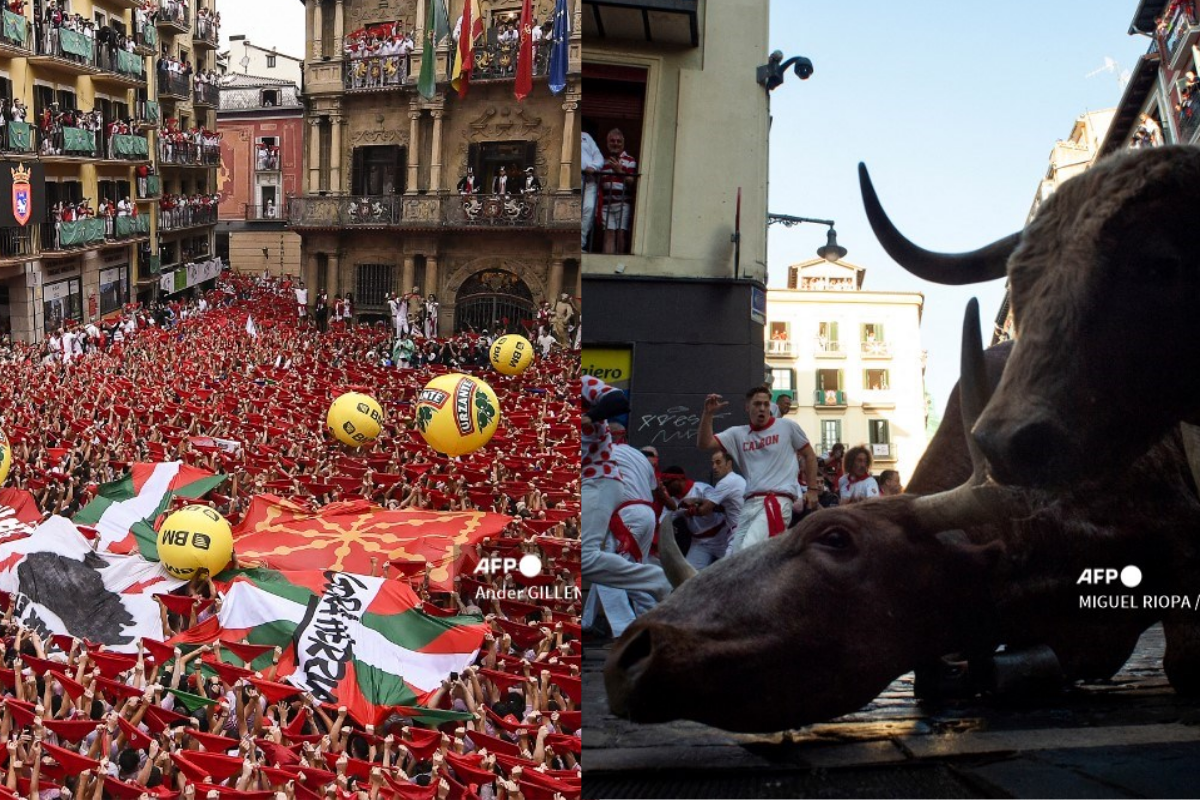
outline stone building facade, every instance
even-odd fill
[[[548,45],[538,50],[532,92],[520,103],[514,96],[515,50],[500,42],[500,33],[519,16],[520,0],[480,0],[486,29],[475,48],[476,67],[464,98],[448,85],[453,43],[447,36],[436,49],[437,93],[428,101],[418,93],[422,48],[385,65],[388,80],[370,78],[378,63],[362,62],[346,53],[344,43],[358,31],[388,25],[423,41],[426,13],[425,0],[307,0],[305,194],[290,201],[289,225],[303,237],[302,276],[310,290],[353,295],[360,319],[386,316],[388,292],[434,294],[440,302],[438,332],[503,325],[513,329],[532,317],[540,300],[580,294],[578,126],[580,44],[578,0],[569,4],[572,27],[567,89],[552,96],[545,80]],[[466,198],[457,189],[469,166],[475,172],[479,192]],[[536,0],[534,13],[540,22],[553,16],[554,0]],[[537,176],[541,190],[524,195],[516,184],[528,175]],[[493,192],[501,167],[511,177],[507,193]],[[451,26],[462,12],[463,0],[451,0],[448,11]]]

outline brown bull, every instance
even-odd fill
[[[1024,486],[1064,487],[1093,471],[1115,478],[1179,422],[1200,419],[1200,361],[1189,324],[1200,289],[1200,266],[1195,232],[1186,221],[1192,209],[1200,207],[1200,147],[1162,147],[1134,151],[1100,161],[1088,171],[1066,182],[1046,201],[1026,229],[971,253],[950,255],[924,251],[902,236],[884,213],[864,166],[859,167],[865,208],[879,241],[892,258],[916,276],[939,283],[966,284],[1007,277],[1018,338],[1004,377],[973,431],[997,481]]]
[[[686,718],[737,731],[778,730],[829,719],[861,708],[901,674],[955,651],[989,653],[1001,642],[1014,649],[1044,645],[1054,649],[1066,679],[1110,677],[1124,663],[1144,628],[1164,618],[1168,642],[1167,672],[1175,686],[1194,689],[1200,677],[1200,649],[1192,611],[1177,618],[1156,611],[1102,611],[1080,608],[1079,596],[1093,591],[1075,584],[1084,568],[1141,566],[1145,593],[1174,591],[1196,573],[1197,555],[1179,521],[1200,511],[1178,441],[1166,440],[1133,469],[1121,487],[1090,486],[1070,496],[1049,497],[1029,490],[996,491],[995,487],[962,484],[973,478],[963,420],[953,413],[959,391],[910,484],[910,491],[942,492],[933,496],[906,495],[816,512],[788,533],[722,561],[685,581],[669,599],[633,624],[615,646],[604,673],[612,711],[647,723]],[[1007,344],[988,351],[985,384],[995,387],[1011,348]],[[984,404],[975,392],[965,390],[964,412],[969,421]],[[673,572],[671,537],[663,538],[664,564]]]

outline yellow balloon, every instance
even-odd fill
[[[427,443],[436,451],[451,456],[466,455],[486,445],[497,429],[500,417],[500,409],[496,394],[486,382],[468,375],[451,373],[432,379],[419,394],[416,406],[416,427]]]
[[[327,416],[327,428],[342,443],[352,447],[359,447],[373,442],[380,434],[383,420],[383,413],[380,404],[368,395],[355,392],[350,392],[341,395],[333,401]]]
[[[11,448],[7,439],[4,433],[0,430],[0,485],[2,485],[6,479],[11,466]]]
[[[230,524],[221,514],[204,505],[189,505],[169,515],[163,523],[158,535],[157,546],[160,560],[168,572],[176,578],[189,579],[198,568],[206,568],[212,576],[222,571],[232,558],[233,550],[233,538]]]
[[[524,372],[533,361],[534,349],[531,343],[521,335],[510,334],[498,337],[489,349],[490,361],[495,369],[503,375],[518,375]]]

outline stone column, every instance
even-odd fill
[[[438,266],[437,257],[432,255],[426,255],[425,280],[425,285],[423,289],[423,293],[426,297],[431,293],[438,294]],[[440,303],[442,298],[438,298]]]
[[[442,188],[441,182],[442,160],[442,122],[445,112],[441,110],[432,110],[433,124],[432,158],[431,162],[430,185],[429,189],[430,193],[438,193]]]
[[[421,114],[420,110],[409,111],[410,121],[411,121],[408,166],[408,172],[406,194],[413,195],[417,194],[418,172],[418,161],[420,150],[420,120]]]
[[[565,112],[563,137],[560,158],[560,169],[557,190],[564,191],[575,186],[575,181],[580,179],[574,165],[574,152],[580,141],[580,136],[576,128],[577,116],[581,94],[576,85],[572,86],[565,94],[566,98],[562,106]]]
[[[341,176],[342,154],[341,148],[342,142],[342,129],[344,120],[342,116],[335,114],[330,117],[331,134],[330,163],[330,190],[335,194],[341,194],[343,190]]]
[[[322,45],[321,41],[323,26],[323,21],[322,0],[311,0],[312,11],[312,35],[311,44],[312,56],[314,60],[320,60],[322,56]]]
[[[335,251],[328,254],[327,263],[327,271],[325,284],[327,293],[332,296],[340,293],[339,286],[340,256],[339,258],[339,252]]]
[[[308,169],[309,173],[308,188],[308,193],[315,194],[320,190],[320,159],[321,117],[315,114],[309,121],[309,160]]]
[[[403,266],[399,291],[400,294],[406,294],[415,284],[415,260],[413,256],[409,255],[405,255],[403,259]]]
[[[344,53],[343,45],[344,39],[344,5],[343,0],[336,0],[334,27],[334,58],[341,59]]]
[[[545,299],[549,301],[552,307],[557,300],[559,295],[562,291],[562,285],[564,273],[564,268],[563,259],[559,257],[555,257],[551,261],[547,286],[547,296]]]

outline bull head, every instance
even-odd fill
[[[901,673],[954,649],[967,648],[990,633],[978,623],[989,606],[989,578],[1002,547],[964,544],[938,533],[1011,516],[1012,494],[985,481],[982,461],[976,457],[974,474],[965,485],[936,495],[887,498],[811,514],[796,530],[729,557],[698,574],[688,572],[670,534],[659,541],[665,569],[674,581],[686,578],[668,600],[636,621],[617,642],[605,668],[605,680],[612,712],[647,723],[685,717],[731,730],[764,731],[794,727],[854,711],[873,698]],[[964,324],[963,414],[971,423],[986,401],[977,306],[972,300]]]
[[[1182,219],[1200,200],[1200,148],[1172,146],[1137,150],[1102,160],[1086,172],[1064,183],[1041,207],[1026,229],[969,254],[949,255],[925,251],[905,239],[885,215],[864,166],[859,167],[865,210],[878,239],[892,258],[918,277],[945,284],[975,283],[1007,275],[1018,337],[1000,384],[972,432],[988,461],[991,474],[1004,483],[1051,488],[1069,487],[1087,474],[1113,477],[1181,420],[1194,421],[1200,406],[1200,371],[1190,321],[1200,282],[1195,233]]]

